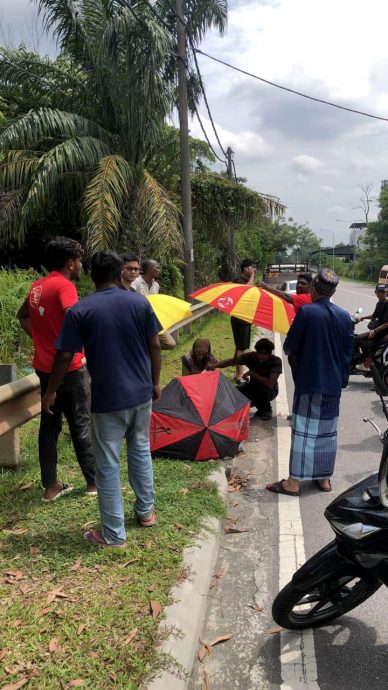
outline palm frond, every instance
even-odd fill
[[[228,4],[227,0],[189,0],[188,4],[189,30],[194,43],[197,44],[203,39],[207,30],[214,28],[218,30],[222,36],[226,28],[228,13]]]
[[[90,253],[109,248],[115,248],[119,235],[123,210],[128,201],[133,182],[133,171],[130,165],[121,155],[109,155],[100,160],[97,171],[86,188],[84,203],[84,209],[87,220],[86,224],[87,234],[87,248]]]
[[[146,239],[148,254],[162,260],[168,256],[182,256],[183,240],[178,208],[172,202],[167,193],[147,171],[143,170],[141,179],[137,189],[133,213],[137,223],[142,230]]]
[[[22,197],[22,189],[4,193],[0,193],[0,246],[7,245],[10,239],[13,239],[17,234],[18,220],[19,220]]]
[[[90,170],[96,166],[99,160],[109,152],[108,147],[101,140],[91,137],[69,139],[51,149],[40,157],[39,163],[33,175],[26,199],[21,210],[20,234],[22,236],[29,223],[39,218],[46,208],[55,202],[59,182],[64,174]]]
[[[93,46],[90,42],[85,25],[83,9],[83,0],[38,0],[38,13],[42,16],[44,29],[48,32],[52,32],[62,50],[70,56],[78,63],[88,70],[93,67],[94,61],[94,55]],[[99,0],[95,0],[96,5]]]
[[[10,150],[3,153],[3,157],[0,163],[0,192],[10,192],[24,187],[39,164],[39,154],[28,150]]]
[[[90,120],[74,113],[65,112],[57,109],[43,108],[30,112],[5,126],[0,133],[0,151],[14,148],[27,149],[38,149],[39,142],[45,139],[61,139],[69,137],[75,137],[88,136],[97,137],[106,144],[113,145],[114,137],[109,132]]]

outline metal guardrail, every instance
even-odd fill
[[[36,374],[31,374],[15,381],[0,386],[0,437],[13,430],[40,414],[41,409],[40,398],[40,383]],[[169,334],[174,334],[182,328],[189,325],[214,309],[209,305],[201,303],[192,306],[192,316],[181,321],[166,330]]]

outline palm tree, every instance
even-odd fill
[[[0,56],[0,84],[5,100],[26,94],[33,108],[23,113],[23,104],[16,119],[8,121],[0,132],[0,151],[4,154],[0,166],[0,231],[3,242],[15,237],[21,242],[29,226],[45,217],[50,209],[64,198],[70,205],[78,204],[88,247],[91,252],[108,247],[119,248],[126,237],[136,238],[144,250],[160,259],[181,254],[181,238],[179,212],[171,196],[158,182],[155,161],[165,138],[165,122],[174,105],[176,64],[175,18],[171,10],[171,1],[132,0],[37,0],[47,31],[52,31],[59,45],[60,57],[54,60],[28,53],[23,46],[16,50],[2,50]],[[207,29],[212,25],[224,30],[228,5],[225,0],[196,1],[191,3],[190,32],[195,45]],[[153,160],[154,176],[146,171]]]

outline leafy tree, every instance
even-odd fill
[[[176,68],[175,18],[171,14],[171,2],[139,0],[135,3],[124,0],[39,0],[38,6],[48,30],[52,30],[60,46],[60,57],[53,61],[27,52],[22,45],[18,50],[3,49],[0,59],[0,81],[9,116],[17,119],[9,121],[0,133],[0,149],[5,154],[0,169],[0,230],[3,242],[24,238],[27,228],[45,218],[60,204],[64,214],[79,211],[90,251],[121,246],[130,238],[135,245],[160,258],[178,256],[182,250],[178,208],[157,178],[161,167],[155,164],[166,141],[165,119],[174,105]],[[194,46],[209,28],[213,25],[222,31],[226,20],[226,2],[219,0],[190,3],[190,35]]]

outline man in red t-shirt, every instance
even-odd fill
[[[52,272],[33,283],[26,298],[17,315],[22,327],[32,339],[34,344],[33,366],[40,380],[42,398],[46,390],[56,351],[55,344],[67,310],[78,301],[77,291],[71,279],[79,280],[82,269],[82,260],[83,251],[81,245],[74,240],[64,237],[57,237],[47,245],[45,266]],[[77,458],[86,481],[88,494],[96,494],[95,477],[95,464],[91,441],[89,418],[87,407],[87,390],[82,359],[83,352],[75,354],[69,366],[68,371],[57,395],[53,415],[41,414],[39,434],[39,455],[42,485],[44,489],[43,502],[50,502],[71,491],[72,487],[68,483],[57,481],[57,440],[62,428],[62,415],[66,417]]]
[[[312,303],[310,289],[312,282],[312,276],[309,272],[298,273],[296,288],[296,294],[291,295],[286,293],[285,292],[271,287],[264,282],[258,282],[257,285],[271,293],[276,295],[293,305],[296,314],[301,306]],[[292,374],[293,379],[295,384],[298,363],[296,357],[289,355],[288,360]]]
[[[295,312],[303,305],[312,303],[310,292],[310,288],[312,281],[312,275],[309,273],[299,273],[297,278],[296,289],[296,294],[288,294],[283,291],[279,290],[268,285],[264,282],[258,282],[257,286],[266,290],[272,294],[276,295],[294,306]]]

